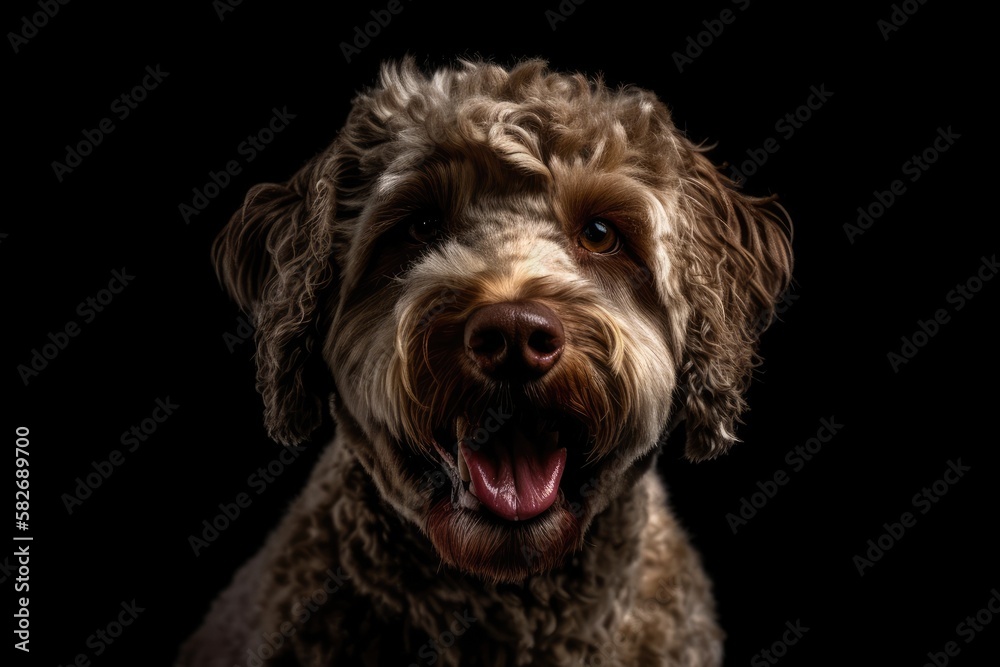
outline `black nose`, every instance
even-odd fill
[[[561,354],[564,346],[564,333],[562,324],[557,315],[547,306],[534,302],[505,302],[485,306],[475,311],[466,323],[464,337],[466,353],[484,373],[496,379],[519,381],[526,381],[542,377],[554,366]]]

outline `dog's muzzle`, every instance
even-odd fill
[[[486,509],[499,518],[511,521],[526,520],[541,514],[555,503],[566,464],[567,450],[559,441],[559,432],[554,421],[532,410],[522,408],[508,414],[495,412],[479,418],[462,416],[456,420],[455,429],[457,466],[466,491]],[[555,312],[545,305],[534,302],[504,302],[484,306],[474,311],[466,323],[464,333],[465,353],[486,381],[502,383],[513,390],[540,379],[554,368],[560,358],[565,342],[563,326]]]

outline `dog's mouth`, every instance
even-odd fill
[[[542,515],[554,505],[562,492],[561,487],[567,472],[567,463],[574,463],[587,442],[586,428],[576,420],[558,412],[527,407],[505,409],[491,408],[476,414],[466,412],[454,418],[451,423],[435,431],[435,446],[452,481],[452,503],[471,512],[484,512],[504,521],[526,521]]]

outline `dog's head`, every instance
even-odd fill
[[[425,75],[410,61],[384,68],[379,86],[358,96],[345,127],[331,146],[285,184],[256,186],[215,244],[215,263],[231,295],[256,318],[258,387],[265,399],[267,429],[281,443],[301,442],[319,425],[330,395],[335,416],[383,497],[402,515],[422,528],[446,563],[488,579],[514,581],[554,566],[581,543],[591,520],[648,469],[662,434],[679,411],[684,410],[689,458],[712,458],[730,446],[754,362],[757,333],[789,278],[791,258],[784,222],[766,200],[744,196],[673,126],[668,109],[649,92],[632,88],[615,91],[581,76],[552,73],[540,62],[525,62],[511,69],[475,62]]]

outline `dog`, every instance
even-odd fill
[[[377,665],[642,665],[705,666],[721,664],[723,635],[716,622],[711,586],[695,553],[671,512],[654,464],[667,432],[683,419],[684,455],[695,462],[713,458],[731,447],[757,357],[756,342],[791,274],[791,222],[774,199],[745,196],[673,123],[667,107],[648,91],[552,71],[542,61],[522,61],[511,67],[469,60],[428,73],[409,59],[382,66],[379,83],[357,96],[340,135],[286,183],[254,186],[213,246],[214,262],[225,289],[255,322],[257,378],[268,434],[280,444],[301,444],[332,414],[336,430],[302,493],[259,553],[239,571],[179,655],[182,667]]]

